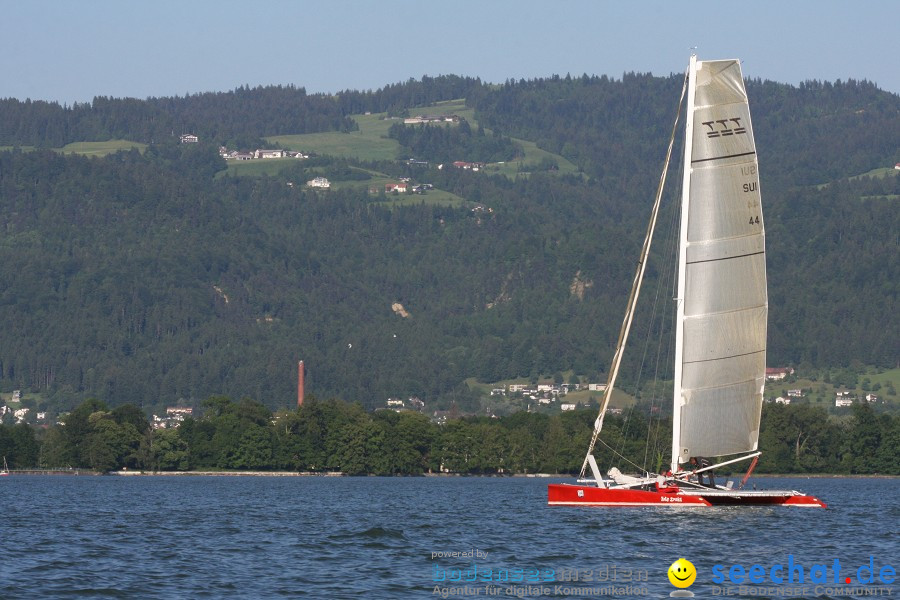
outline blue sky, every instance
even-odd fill
[[[745,76],[795,84],[805,80],[868,79],[888,91],[900,94],[900,44],[896,30],[900,4],[892,0],[872,0],[856,3],[827,0],[756,0],[752,2],[609,2],[597,0],[457,0],[449,3],[420,0],[306,0],[288,1],[182,0],[124,1],[0,0],[0,96],[83,103],[99,95],[142,98],[230,90],[241,85],[295,84],[313,92],[334,92],[343,89],[372,89],[424,75],[456,74],[478,76],[489,82],[562,74],[604,74],[617,78],[629,70],[664,75],[683,70],[693,45],[701,58],[741,58]]]

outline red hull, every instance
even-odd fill
[[[692,496],[686,495],[676,488],[668,488],[673,491],[663,492],[623,489],[609,489],[592,486],[585,486],[565,484],[548,484],[548,505],[594,506],[642,506],[657,505],[680,506],[710,506],[709,502],[698,496]]]
[[[716,505],[738,505],[749,506],[778,505],[825,508],[826,504],[817,498],[792,491],[748,491],[714,490],[684,490],[674,487],[656,491],[649,491],[626,489],[608,489],[599,487],[564,484],[548,484],[548,504],[568,506],[673,506],[706,507]]]

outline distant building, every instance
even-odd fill
[[[198,143],[199,139],[198,136],[191,134],[182,134],[180,137],[180,143],[184,144],[185,143]]]
[[[566,403],[562,403],[560,407],[562,411],[571,411],[575,410],[576,406],[576,404]]]
[[[790,367],[779,367],[777,368],[766,368],[765,372],[766,380],[771,381],[777,381],[785,379],[789,375],[793,375],[794,369]]]
[[[284,150],[278,149],[257,149],[254,153],[254,158],[258,159],[277,158],[283,158],[286,154]]]
[[[486,163],[478,162],[455,161],[452,163],[455,168],[467,170],[478,171],[484,167]]]
[[[791,399],[788,397],[778,397],[775,399],[775,403],[780,404],[788,405],[791,403]]]
[[[321,177],[317,177],[307,182],[308,187],[323,189],[329,189],[331,184],[327,178]]]
[[[835,401],[835,407],[847,407],[853,405],[853,400],[850,398],[842,398],[838,397]]]
[[[404,124],[417,124],[440,123],[455,123],[459,122],[460,118],[459,116],[450,114],[452,115],[422,115],[404,118]]]
[[[800,398],[804,397],[804,393],[803,393],[802,389],[792,389],[787,391],[787,395],[792,398]]]
[[[408,188],[405,182],[399,183],[389,183],[385,185],[385,193],[406,193]]]

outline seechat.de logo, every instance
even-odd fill
[[[712,566],[712,582],[716,584],[726,583],[743,585],[750,584],[802,584],[806,583],[827,584],[882,584],[889,585],[895,583],[896,571],[891,565],[877,565],[874,557],[870,555],[868,563],[856,568],[843,566],[838,558],[830,564],[816,564],[806,566],[794,560],[793,555],[788,555],[787,563],[761,564],[753,564],[746,568],[742,565],[736,564],[729,567],[719,564]]]

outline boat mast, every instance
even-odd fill
[[[620,332],[598,417],[595,421],[593,435],[581,469],[580,477],[584,477],[587,468],[592,458],[592,453],[602,428],[605,414],[609,404],[633,318],[640,291],[663,193],[667,174],[680,114],[687,84],[687,73],[686,73],[675,121],[673,125],[663,169],[659,180],[650,220],[634,278],[622,326]],[[591,468],[596,468],[595,462]]]
[[[681,414],[681,408],[684,403],[682,396],[684,317],[685,308],[684,301],[686,282],[685,272],[686,268],[687,238],[691,175],[691,163],[693,140],[693,126],[696,89],[696,77],[697,65],[696,54],[691,54],[688,72],[687,108],[685,120],[685,135],[679,243],[678,272],[675,327],[676,331],[674,372],[673,417],[671,473],[677,473],[679,469]]]

